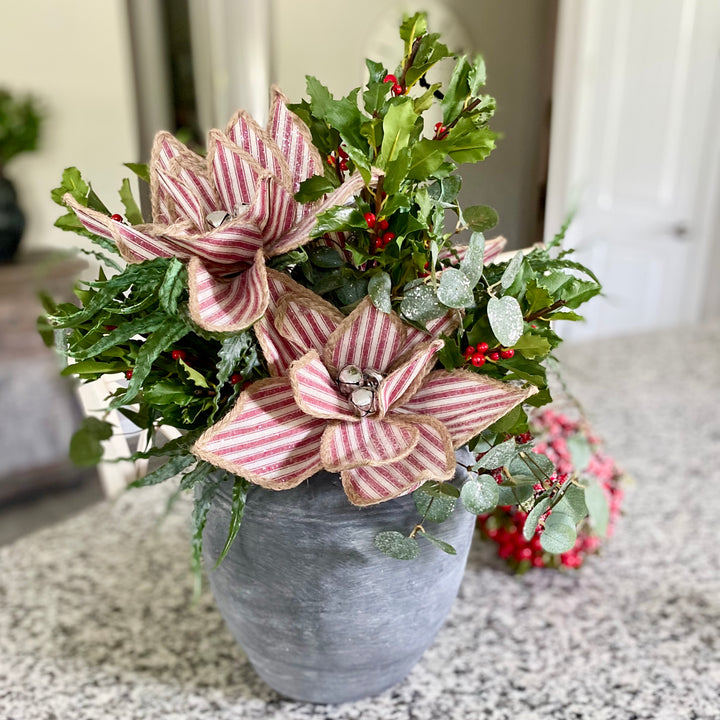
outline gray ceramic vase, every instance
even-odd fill
[[[428,522],[428,531],[455,546],[458,555],[449,556],[427,541],[420,539],[420,555],[412,562],[387,558],[373,546],[374,535],[383,530],[409,531],[419,519],[411,495],[363,509],[352,506],[346,498],[337,474],[320,472],[293,490],[276,492],[254,487],[250,490],[242,526],[230,551],[217,570],[209,570],[211,588],[222,615],[260,677],[282,695],[298,700],[322,703],[338,703],[373,696],[403,680],[434,639],[451,608],[461,583],[476,519],[458,504],[451,518],[438,525]],[[209,513],[204,536],[205,567],[212,568],[225,542],[229,521],[231,487],[222,487]],[[459,465],[455,480],[462,482],[467,474]]]

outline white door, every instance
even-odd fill
[[[635,332],[697,320],[700,315],[711,243],[720,241],[711,219],[720,189],[717,185],[720,129],[720,0],[562,0],[558,34],[546,238],[552,236],[574,205],[577,213],[567,241],[578,250],[578,258],[594,269],[605,286],[605,297],[594,300],[586,309],[587,325],[563,323],[562,333],[570,340]]]

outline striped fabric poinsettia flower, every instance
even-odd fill
[[[266,314],[254,327],[273,376],[252,384],[242,392],[234,409],[220,422],[205,432],[192,449],[196,455],[268,489],[290,489],[322,469],[341,473],[343,486],[351,503],[361,506],[376,504],[410,492],[427,479],[446,480],[455,475],[455,450],[535,392],[464,370],[431,370],[444,341],[436,337],[455,329],[457,321],[452,314],[432,322],[428,335],[406,324],[396,314],[380,312],[367,297],[347,318],[334,307],[283,274],[268,270],[270,299]]]
[[[153,223],[131,226],[116,215],[111,217],[79,204],[70,194],[64,198],[86,228],[97,235],[114,241],[125,259],[133,264],[157,257],[177,257],[188,262],[191,317],[202,327],[212,331],[237,331],[248,327],[262,315],[269,301],[264,257],[278,256],[307,242],[318,213],[349,200],[364,184],[357,172],[319,203],[299,204],[293,198],[303,180],[323,172],[322,158],[312,143],[308,127],[288,108],[285,96],[275,86],[267,129],[263,129],[244,111],[237,112],[225,131],[210,130],[207,156],[202,158],[165,131],[156,135],[150,166]]]

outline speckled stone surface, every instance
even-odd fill
[[[568,376],[611,451],[635,477],[617,533],[604,552],[572,575],[533,570],[519,579],[509,574],[476,542],[457,602],[446,625],[406,681],[375,698],[343,706],[318,706],[284,701],[260,682],[227,631],[207,592],[194,606],[188,564],[187,506],[181,502],[160,525],[168,490],[162,487],[130,493],[114,504],[104,503],[61,525],[36,533],[0,550],[0,719],[5,720],[185,720],[322,719],[345,720],[566,719],[573,720],[717,720],[720,716],[720,411],[720,325],[568,348],[563,354],[569,369]]]

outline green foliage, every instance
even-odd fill
[[[466,509],[470,512],[477,515],[491,511],[497,506],[500,495],[498,484],[492,476],[485,474],[481,474],[476,478],[472,478],[465,482],[461,491],[461,500]]]
[[[29,96],[25,97],[15,97],[8,91],[0,88],[0,173],[10,160],[20,154],[33,151],[37,149],[43,119],[43,115],[37,100]]]
[[[402,560],[411,560],[418,556],[419,550],[418,544],[414,537],[406,537],[402,533],[395,531],[382,531],[375,536],[374,543],[376,548],[384,554],[392,558]]]
[[[84,419],[80,428],[73,434],[70,444],[70,458],[77,466],[92,466],[97,464],[102,457],[103,451],[101,441],[109,439],[114,432],[111,424],[91,416]]]

